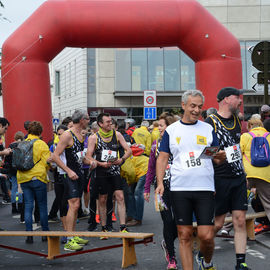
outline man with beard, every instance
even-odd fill
[[[241,150],[239,146],[241,133],[241,124],[238,115],[239,109],[242,103],[240,95],[244,92],[232,87],[225,87],[218,92],[217,99],[219,106],[217,113],[210,115],[205,121],[212,125],[219,141],[220,149],[225,150],[227,160],[223,163],[218,165],[214,163],[216,196],[215,197],[216,202],[215,219],[215,229],[217,233],[222,228],[225,219],[226,213],[231,212],[234,226],[234,238],[236,257],[236,270],[241,269],[249,269],[245,263],[246,243],[247,238],[245,217],[248,206],[247,201],[247,190],[245,173],[242,164]],[[204,255],[199,253],[197,257],[199,259]]]

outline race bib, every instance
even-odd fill
[[[116,151],[108,150],[102,150],[101,161],[107,162],[111,160],[117,159],[117,153]]]
[[[87,151],[87,148],[84,148],[84,150],[76,153],[78,158],[79,163],[82,163]]]
[[[238,144],[231,146],[224,149],[226,154],[226,156],[228,163],[236,162],[237,161],[241,159],[242,157],[240,148],[239,144]]]
[[[200,153],[196,151],[191,151],[193,152],[188,152],[181,154],[180,158],[181,160],[181,165],[184,170],[186,170],[201,167],[203,166],[204,161],[198,158],[200,154]]]

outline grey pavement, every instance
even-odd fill
[[[122,248],[118,248],[57,259],[49,261],[43,257],[27,254],[11,250],[0,248],[0,268],[13,270],[24,269],[30,270],[43,269],[64,269],[79,270],[87,269],[96,270],[105,269],[112,270],[121,269],[122,252]],[[160,247],[160,243],[162,239],[162,222],[159,213],[154,211],[153,191],[150,203],[145,203],[145,210],[143,224],[140,226],[129,228],[133,232],[152,232],[155,234],[154,239],[154,243],[150,243],[146,246],[142,244],[135,246],[138,264],[127,269],[134,270],[140,270],[161,269],[165,270],[167,265],[165,261],[163,252]],[[247,262],[251,269],[270,269],[270,233],[264,233],[256,237],[256,241],[248,241],[247,256]],[[216,246],[213,260],[218,270],[225,270],[234,269],[235,261],[233,239],[216,238],[215,242]],[[34,244],[25,244],[25,237],[1,237],[0,244],[14,246],[20,248],[27,248],[31,250],[47,253],[47,244],[41,241],[38,237],[34,237]],[[25,230],[25,225],[19,223],[19,216],[12,217],[11,212],[11,205],[0,205],[0,226],[8,230]],[[90,238],[88,248],[94,248],[121,243],[120,239],[99,240],[98,238]],[[87,229],[87,219],[80,221],[77,225],[77,230],[82,231]],[[50,223],[50,230],[63,230],[59,223]],[[54,197],[53,190],[48,193],[48,203],[50,208]],[[178,240],[175,241],[177,259],[180,265],[178,246]],[[118,230],[119,223],[115,222],[113,227]],[[63,250],[63,244],[61,248],[63,254],[68,252]],[[197,269],[196,263],[193,269]]]

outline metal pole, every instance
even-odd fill
[[[264,44],[264,104],[269,104],[268,101],[269,100],[268,93],[268,81],[270,78],[268,78],[269,71],[269,67],[270,63],[268,61],[268,56],[270,47],[269,46],[269,42],[265,41]]]

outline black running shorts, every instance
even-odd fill
[[[247,210],[248,206],[247,199],[247,191],[246,178],[244,174],[236,178],[221,178],[215,177],[215,181],[216,195],[215,197],[216,205],[215,215],[218,216],[225,214],[234,210]]]
[[[192,225],[193,219],[193,212],[195,216],[198,225],[214,225],[214,211],[215,207],[214,192],[210,191],[171,191],[172,204],[173,210],[177,226],[178,225]]]
[[[82,177],[80,177],[76,180],[73,180],[69,178],[67,174],[65,174],[64,177],[65,196],[67,199],[68,200],[74,198],[81,198],[83,191],[83,181]]]
[[[103,195],[107,194],[116,190],[123,190],[123,186],[121,177],[119,176],[121,175],[114,175],[116,176],[102,177],[96,177],[95,181],[98,186],[98,188],[99,194]]]

